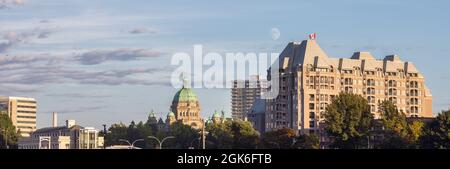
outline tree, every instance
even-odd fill
[[[228,149],[230,148],[235,149],[248,148],[246,149],[252,148],[256,148],[257,144],[258,144],[259,134],[252,126],[250,122],[246,121],[238,120],[232,121],[225,121],[224,123],[218,124],[208,123],[206,130],[209,132],[206,139],[208,143],[208,148],[213,148]]]
[[[300,135],[297,139],[297,140],[293,146],[293,148],[302,149],[320,149],[320,142],[319,137],[313,134],[303,134],[305,135]]]
[[[182,149],[186,149],[190,147],[193,140],[195,140],[199,138],[200,137],[199,132],[199,131],[195,129],[188,125],[183,124],[180,120],[176,122],[172,123],[170,127],[170,130],[166,136],[173,136],[176,138],[168,140],[167,141],[167,145],[171,148]],[[161,140],[164,137],[160,137]]]
[[[296,138],[296,134],[295,130],[288,128],[284,128],[277,130],[264,133],[262,141],[263,141],[263,147],[265,148],[287,149],[291,148],[293,143]]]
[[[425,123],[420,121],[414,121],[409,123],[408,124],[408,138],[407,138],[410,142],[410,148],[420,148],[420,138],[423,134],[423,130],[425,125]]]
[[[430,149],[449,149],[450,147],[450,110],[446,110],[448,111],[442,111],[432,122],[427,124],[424,128],[424,135],[420,138],[421,148]]]
[[[5,143],[7,143],[8,147],[9,148],[13,148],[11,149],[17,148],[17,140],[19,137],[19,132],[16,132],[15,126],[13,124],[11,120],[7,114],[1,113],[0,114],[0,148],[4,149],[7,148]]]
[[[423,122],[418,121],[414,121],[408,122],[406,115],[402,112],[398,111],[397,107],[390,101],[383,101],[379,106],[379,110],[381,117],[381,122],[384,129],[382,134],[384,138],[381,144],[376,147],[382,148],[393,149],[412,148],[416,148],[418,144],[418,140],[422,133],[422,127],[424,126]]]
[[[229,127],[231,122],[227,121],[223,122],[225,123],[214,124],[216,123],[208,123],[206,127],[206,131],[208,131],[208,134],[206,138],[207,147],[209,148],[224,149],[231,149],[233,146],[233,136],[231,132]]]
[[[392,149],[394,148],[398,149],[399,148],[405,148],[409,146],[406,139],[407,135],[408,125],[406,119],[406,115],[398,111],[397,107],[390,101],[383,101],[379,106],[379,114],[380,112],[382,126],[384,129],[382,132],[384,138],[380,145],[377,145],[378,148]]]
[[[368,104],[366,99],[359,95],[353,94],[342,93],[334,99],[330,105],[326,108],[325,117],[326,130],[328,134],[333,138],[333,142],[330,147],[339,148],[357,148],[366,147],[367,143],[366,141],[369,136],[369,131],[373,123],[374,118],[370,111],[370,107]]]
[[[110,146],[108,145],[112,145],[123,144],[118,140],[121,139],[128,139],[127,135],[128,127],[124,124],[120,122],[120,123],[111,125],[108,130],[108,133],[105,138],[105,145]]]
[[[256,148],[259,138],[259,133],[255,130],[250,122],[246,121],[238,120],[234,120],[236,121],[232,121],[230,128],[234,139],[233,142],[233,149],[241,149],[241,148],[245,149],[249,149]]]

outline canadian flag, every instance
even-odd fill
[[[309,35],[309,39],[312,40],[316,39],[317,36],[316,33],[313,33]]]

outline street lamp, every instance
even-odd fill
[[[159,145],[159,149],[162,149],[162,144],[163,144],[165,140],[172,138],[176,138],[174,136],[170,136],[163,138],[165,139],[160,140],[156,137],[152,136],[148,136],[148,138],[151,138],[156,140],[157,142],[158,140]]]
[[[128,149],[135,149],[134,144],[139,141],[144,141],[144,139],[138,139],[136,140],[131,143],[129,141],[125,139],[120,139],[118,140],[124,142],[128,143],[130,148]]]

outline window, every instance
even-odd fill
[[[375,103],[375,97],[373,96],[369,96],[367,97],[368,103]]]
[[[375,80],[373,79],[367,79],[366,85],[369,86],[375,86]]]
[[[397,98],[395,97],[389,97],[389,102],[390,100],[393,104],[397,104]]]
[[[315,100],[314,94],[310,94],[310,99],[308,100],[313,101]]]
[[[314,112],[310,112],[309,118],[310,117],[312,119],[316,118],[315,117],[315,113]]]
[[[348,86],[344,88],[344,92],[347,93],[353,93],[353,88],[352,87],[348,87]]]
[[[375,88],[367,88],[367,94],[370,95],[374,95],[375,93]]]
[[[350,78],[345,78],[344,80],[344,84],[347,85],[353,85],[353,80]]]
[[[315,107],[314,103],[310,103],[309,105],[309,109],[314,110],[315,108]]]
[[[388,82],[388,86],[391,87],[397,87],[397,82],[394,80],[389,80]]]
[[[309,123],[309,127],[312,128],[316,127],[315,126],[315,121],[310,121]]]
[[[375,112],[376,110],[375,111],[375,106],[373,105],[370,106],[371,112]]]
[[[389,89],[388,91],[388,95],[397,95],[397,89]]]

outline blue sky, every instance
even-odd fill
[[[425,76],[427,85],[432,91],[434,112],[450,108],[450,93],[447,88],[450,78],[448,67],[450,48],[450,14],[448,1],[405,1],[381,0],[353,1],[349,0],[335,1],[224,1],[196,0],[198,1],[98,0],[0,0],[0,95],[28,96],[37,98],[39,103],[38,116],[38,127],[50,126],[51,112],[55,111],[59,113],[60,125],[66,119],[76,119],[81,125],[99,127],[104,124],[145,120],[149,111],[153,108],[159,116],[166,116],[176,89],[169,84],[168,79],[173,69],[170,65],[170,57],[177,52],[192,52],[193,44],[203,44],[204,51],[226,52],[280,52],[289,41],[305,39],[310,32],[318,32],[318,43],[331,57],[350,57],[354,51],[369,51],[378,59],[390,54],[398,54],[403,60],[412,61]],[[195,89],[201,101],[203,116],[210,116],[214,110],[230,111],[230,91],[225,89]],[[272,40],[270,32],[272,28],[278,28],[282,34],[278,40]]]

